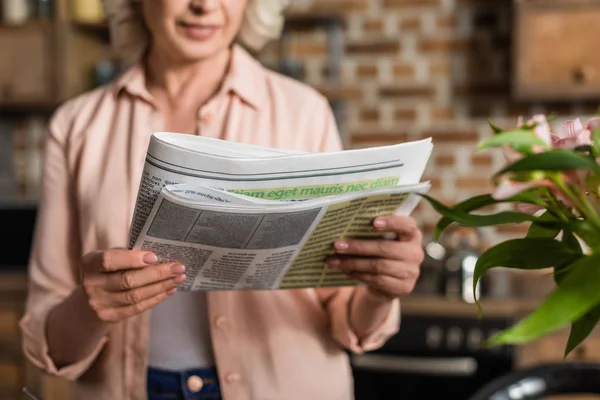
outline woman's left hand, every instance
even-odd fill
[[[373,224],[377,231],[395,233],[397,239],[353,240],[338,240],[334,245],[337,254],[328,258],[327,262],[330,267],[341,270],[349,276],[363,282],[375,294],[391,299],[409,294],[413,289],[420,272],[420,266],[424,258],[424,254],[422,246],[422,234],[413,218],[406,216],[388,216],[376,218]]]

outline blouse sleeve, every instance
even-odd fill
[[[387,340],[398,332],[400,323],[400,303],[398,298],[394,300],[388,316],[382,323],[370,330],[369,334],[363,337],[357,336],[351,326],[350,319],[350,306],[357,287],[343,287],[339,288],[321,288],[315,289],[323,305],[330,315],[331,327],[331,335],[341,346],[357,354],[377,349],[382,346]],[[320,152],[339,151],[342,147],[342,143],[333,113],[325,99],[320,111],[314,114],[316,126],[314,131],[320,133]]]
[[[67,144],[68,117],[63,110],[59,110],[51,120],[49,133],[46,139],[42,179],[42,195],[38,209],[34,238],[30,255],[29,270],[28,296],[25,309],[25,313],[20,322],[23,349],[26,356],[33,364],[50,374],[72,379],[79,377],[90,365],[100,352],[105,340],[100,343],[92,354],[73,364],[58,369],[49,355],[49,351],[46,333],[46,323],[49,312],[57,305],[66,299],[78,285],[80,279],[79,270],[80,248],[78,231],[77,208],[74,199],[66,154]]]

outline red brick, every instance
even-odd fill
[[[402,121],[414,121],[416,118],[416,110],[412,109],[396,109],[394,113],[395,120]]]
[[[407,136],[406,132],[373,131],[362,131],[351,133],[351,145],[362,145],[368,143],[379,143],[383,145],[388,144],[393,144],[402,143],[407,141]]]
[[[476,154],[471,157],[471,163],[473,167],[481,168],[485,167],[486,168],[491,168],[493,162],[492,158],[490,154]]]
[[[315,1],[311,3],[311,7],[310,12],[316,13],[323,12],[331,12],[338,13],[341,11],[364,11],[366,8],[369,0],[329,0],[327,1]]]
[[[399,40],[378,39],[380,40],[364,40],[348,42],[346,45],[346,52],[352,54],[375,54],[379,56],[384,53],[387,54],[395,54],[399,52],[401,48]]]
[[[467,142],[476,142],[479,140],[479,136],[477,132],[470,130],[449,130],[447,131],[427,131],[421,133],[421,137],[424,138],[431,137],[434,144],[437,143],[444,143]]]
[[[384,27],[383,21],[380,19],[369,19],[364,21],[363,28],[364,33],[373,35],[374,34],[380,35],[383,33]]]
[[[436,25],[438,29],[444,29],[455,28],[457,25],[457,19],[455,15],[445,15],[441,16],[438,16],[436,21]]]
[[[434,119],[443,120],[450,119],[454,118],[454,112],[452,108],[450,107],[443,107],[439,106],[441,107],[434,107],[432,110],[432,115]]]
[[[429,86],[423,85],[409,85],[405,86],[399,86],[381,87],[379,90],[379,96],[386,98],[393,98],[397,97],[401,98],[412,97],[429,97],[433,96],[434,92],[433,88]]]
[[[393,73],[395,77],[404,78],[410,78],[414,77],[415,73],[415,69],[413,65],[404,63],[396,63],[393,67]]]
[[[360,117],[361,121],[366,122],[375,122],[379,121],[380,115],[379,110],[377,109],[364,109],[360,111]]]
[[[436,77],[441,76],[446,77],[451,74],[452,70],[450,60],[447,58],[440,58],[431,60],[430,69],[432,76]]]
[[[292,40],[290,48],[290,52],[294,55],[298,57],[326,56],[327,56],[327,45],[323,42],[312,40]]]
[[[372,78],[376,77],[378,73],[378,69],[376,65],[370,64],[362,64],[357,66],[356,73],[359,79],[360,78]]]
[[[421,52],[437,52],[460,51],[465,51],[469,49],[471,45],[471,40],[466,38],[448,38],[443,37],[439,38],[426,38],[421,40],[417,45],[417,50]]]
[[[441,166],[446,166],[444,167],[453,166],[455,163],[455,159],[453,155],[447,154],[443,154],[436,156],[434,160],[436,165]]]
[[[384,9],[402,9],[411,8],[417,6],[439,6],[441,0],[383,0],[382,5]]]
[[[489,192],[492,188],[491,178],[482,178],[464,177],[460,177],[456,179],[456,187],[459,189],[473,190],[479,192],[477,193],[482,193]]]
[[[342,100],[347,101],[356,101],[361,99],[363,94],[361,89],[357,87],[353,86],[326,85],[320,85],[315,87],[317,90],[327,98],[332,101]]]
[[[414,17],[408,17],[410,18],[405,18],[399,21],[398,26],[399,30],[402,32],[411,32],[420,31],[422,26],[422,23],[420,18]]]

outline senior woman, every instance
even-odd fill
[[[184,281],[185,267],[176,263],[157,264],[157,257],[149,252],[124,250],[149,137],[155,131],[174,131],[266,146],[315,152],[339,150],[340,145],[333,115],[324,98],[306,86],[265,69],[237,43],[259,50],[265,40],[276,37],[281,25],[282,2],[260,0],[160,0],[114,1],[105,3],[116,46],[137,57],[131,67],[110,84],[73,99],[61,107],[52,118],[46,147],[42,197],[30,263],[30,293],[21,326],[25,353],[32,362],[49,373],[75,380],[73,398],[86,400],[199,399],[263,400],[352,399],[353,393],[347,350],[358,353],[375,349],[399,329],[399,297],[412,291],[422,258],[420,231],[411,217],[385,216],[373,222],[379,230],[397,233],[398,240],[353,240],[336,243],[337,255],[326,262],[363,282],[360,286],[329,289],[177,293],[177,286]]]

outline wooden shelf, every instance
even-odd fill
[[[19,24],[12,24],[0,22],[0,30],[14,30],[12,31],[27,30],[48,29],[53,26],[53,22],[49,20],[29,20]]]
[[[18,100],[14,101],[6,100],[0,100],[0,114],[4,115],[9,114],[16,113],[18,114],[23,113],[36,112],[47,113],[51,113],[57,108],[59,104],[57,102],[48,100]]]
[[[442,297],[415,295],[409,295],[401,301],[402,313],[404,314],[417,315],[465,317],[477,318],[478,314],[477,305],[458,300],[450,300]],[[483,317],[516,317],[523,316],[533,311],[540,304],[541,300],[523,299],[512,298],[504,300],[482,299],[481,304]]]
[[[109,26],[107,22],[89,22],[73,21],[71,24],[76,30],[83,33],[95,35],[100,37],[106,41],[110,40],[110,35]]]

